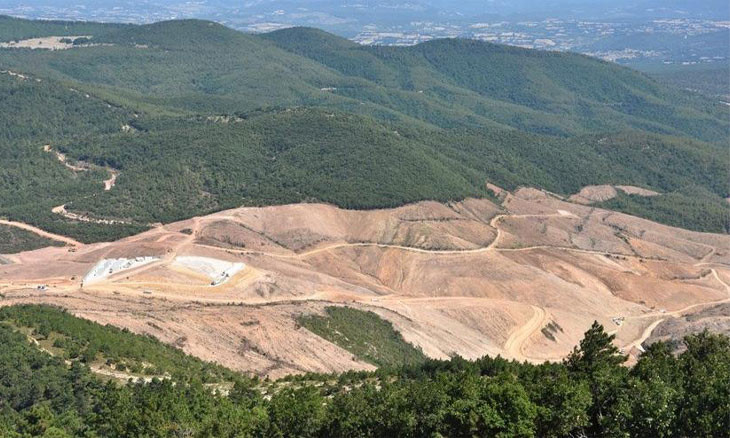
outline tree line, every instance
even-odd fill
[[[730,436],[730,341],[726,336],[704,332],[685,337],[685,351],[675,356],[666,342],[649,345],[633,368],[623,366],[624,358],[612,343],[613,339],[597,322],[586,332],[582,341],[562,363],[529,364],[486,357],[471,362],[457,357],[446,361],[430,360],[414,365],[368,372],[350,372],[337,375],[303,375],[272,382],[230,373],[230,385],[212,385],[191,373],[185,380],[155,379],[149,383],[129,383],[101,382],[80,359],[67,363],[36,348],[18,328],[21,319],[6,311],[0,324],[0,435],[10,437],[129,437],[385,437],[725,437]],[[29,306],[23,310],[27,323],[33,312],[60,312]],[[80,333],[107,329],[99,325],[95,328],[79,328]],[[73,338],[73,329],[64,333]]]

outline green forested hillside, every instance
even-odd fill
[[[641,73],[613,64],[575,54],[531,50],[470,40],[452,39],[433,41],[410,47],[353,46],[332,35],[313,29],[292,28],[264,35],[280,47],[316,60],[348,76],[366,79],[387,88],[423,94],[435,103],[461,109],[522,130],[554,134],[569,134],[637,128],[660,133],[688,135],[711,141],[727,139],[727,124],[720,120],[728,113],[715,103],[703,105],[690,96],[662,86]],[[355,97],[363,90],[348,90],[336,93]],[[404,102],[400,111],[409,112],[408,102]],[[443,125],[448,122],[435,119],[430,121]],[[400,102],[388,102],[397,108]]]
[[[643,217],[662,223],[682,228],[698,231],[705,231],[710,230],[722,232],[730,231],[728,225],[729,217],[727,208],[716,201],[716,196],[702,187],[695,185],[688,185],[674,192],[655,197],[645,197],[620,193],[616,198],[597,204],[598,207],[616,210]],[[678,211],[684,212],[678,215]]]
[[[0,309],[0,436],[7,437],[235,437],[468,437],[477,436],[516,437],[631,436],[727,437],[730,426],[730,343],[727,337],[705,333],[685,337],[686,351],[676,357],[667,343],[651,344],[632,369],[620,365],[625,359],[612,344],[612,339],[597,322],[586,332],[585,337],[563,363],[533,365],[486,357],[471,362],[457,357],[447,361],[430,360],[410,366],[334,375],[306,375],[275,381],[253,379],[198,360],[151,339],[75,318],[57,309],[38,306],[18,306]],[[116,363],[144,361],[156,373],[150,382],[108,380],[94,368],[94,361],[109,357]]]
[[[41,22],[0,18],[0,41],[38,35],[91,34],[92,46],[54,51],[0,48],[0,158],[0,214],[87,241],[104,240],[139,231],[152,222],[167,222],[228,207],[321,200],[350,208],[388,207],[425,199],[448,200],[482,195],[485,180],[512,189],[525,184],[569,195],[587,184],[637,184],[667,194],[648,202],[622,198],[605,206],[692,229],[721,232],[730,229],[729,208],[723,198],[730,194],[728,151],[729,108],[656,82],[641,73],[579,55],[533,51],[466,40],[436,41],[412,47],[362,47],[319,30],[296,28],[260,35],[243,34],[213,23],[194,20],[165,22],[142,26]],[[108,225],[71,222],[49,212],[60,204],[94,218],[125,220],[127,224]],[[41,148],[47,143],[74,162],[88,163],[88,171],[73,171]],[[108,166],[120,172],[116,187],[104,193],[101,181],[108,177]],[[687,210],[691,204],[703,212]]]
[[[9,254],[51,246],[57,246],[62,245],[61,243],[41,237],[33,233],[8,226],[0,225],[0,254]],[[3,264],[0,258],[0,265]]]
[[[46,343],[50,352],[66,360],[82,362],[87,365],[102,364],[138,374],[166,376],[174,380],[183,382],[198,379],[205,383],[231,381],[236,375],[228,369],[198,360],[149,336],[138,336],[112,326],[103,326],[71,315],[57,308],[47,306],[24,305],[0,308],[0,322],[26,333],[43,349]]]
[[[672,198],[694,196],[718,207],[700,212],[706,219],[684,225],[693,229],[725,230],[723,202],[717,194],[724,190],[723,177],[730,169],[730,163],[714,159],[718,154],[714,146],[638,132],[605,136],[585,135],[562,140],[505,130],[467,130],[405,129],[370,118],[314,109],[297,109],[263,113],[228,123],[197,119],[153,121],[148,125],[137,122],[140,132],[95,136],[78,142],[59,144],[59,149],[79,159],[120,169],[119,185],[114,190],[75,201],[70,207],[105,217],[129,218],[142,223],[183,219],[192,211],[205,212],[243,205],[277,204],[317,199],[349,208],[389,207],[424,199],[446,200],[484,195],[483,183],[486,179],[511,190],[521,185],[534,185],[559,193],[575,193],[585,185],[597,183],[624,183],[656,188],[663,193],[678,192]]]
[[[123,133],[60,146],[79,158],[120,169],[119,186],[115,190],[79,201],[74,207],[115,217],[130,215],[140,221],[172,221],[189,215],[191,211],[205,212],[247,204],[252,205],[291,203],[306,200],[320,200],[351,208],[368,208],[397,205],[425,198],[445,200],[481,194],[483,177],[466,166],[449,159],[420,141],[406,137],[372,119],[340,113],[330,113],[315,109],[296,109],[259,115],[251,119],[225,123],[202,120],[164,120],[150,123],[149,130],[130,135]]]
[[[118,24],[104,24],[81,21],[76,22],[47,20],[37,21],[28,20],[0,15],[0,41],[9,41],[51,36],[103,35],[108,32],[113,32],[128,25]]]
[[[730,65],[726,64],[673,65],[645,66],[645,70],[653,77],[661,81],[683,89],[703,94],[707,96],[727,102],[730,97]]]
[[[103,187],[101,181],[107,177],[105,172],[93,169],[88,171],[74,172],[63,165],[53,153],[45,152],[42,146],[49,145],[55,148],[60,140],[72,142],[81,137],[117,132],[132,115],[130,111],[110,104],[101,99],[76,90],[70,86],[43,79],[29,78],[24,79],[0,73],[0,163],[0,215],[38,225],[47,230],[76,237],[85,241],[108,240],[142,230],[141,226],[111,225],[102,225],[72,222],[51,213],[53,207],[78,200],[97,196]]]

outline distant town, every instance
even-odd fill
[[[647,40],[656,35],[663,35],[663,40],[672,39],[700,38],[712,34],[722,34],[727,38],[730,21],[720,21],[684,19],[657,20],[646,23],[628,23],[548,19],[540,21],[527,21],[513,22],[505,21],[476,23],[465,25],[451,25],[432,22],[413,22],[408,30],[380,29],[375,26],[368,26],[352,39],[362,44],[399,45],[410,45],[438,38],[464,37],[528,48],[579,52],[613,62],[641,58],[649,58],[667,63],[694,63],[727,61],[727,56],[721,50],[710,54],[711,47],[700,47],[695,50],[682,50],[682,56],[677,56],[676,48],[649,48],[640,46],[634,47],[622,47],[622,41],[640,34]]]
[[[53,7],[27,6],[0,9],[0,13],[26,18],[141,23],[193,17],[213,20],[239,30],[260,33],[295,26],[312,26],[345,36],[361,44],[370,45],[412,45],[439,38],[469,38],[534,49],[578,52],[612,62],[625,63],[648,62],[685,65],[709,63],[727,63],[730,37],[730,21],[689,18],[657,19],[643,22],[634,20],[621,21],[577,20],[553,18],[533,21],[509,21],[503,20],[474,22],[471,18],[450,16],[444,17],[443,21],[426,21],[395,19],[389,24],[362,24],[363,20],[339,17],[330,13],[304,9],[288,10],[281,9],[256,13],[240,8],[213,10],[199,2],[188,2],[162,8],[143,2],[132,6],[101,7],[94,9],[82,6]]]

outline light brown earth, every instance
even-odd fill
[[[624,185],[617,185],[616,188],[630,195],[635,195],[647,197],[656,196],[660,195],[660,193],[655,191],[644,188],[634,186]]]
[[[617,189],[627,194],[646,197],[657,196],[661,193],[640,187],[626,185],[592,185],[584,187],[577,193],[569,197],[570,201],[586,205],[606,201],[615,198],[618,194]]]
[[[723,302],[718,304],[710,306],[698,306],[687,311],[675,318],[668,318],[661,321],[646,340],[646,344],[650,344],[659,341],[671,341],[679,352],[685,348],[681,341],[685,335],[700,332],[706,329],[712,332],[730,334],[730,302]],[[719,274],[717,270],[713,270],[713,277],[730,289],[729,285],[730,279],[726,274],[723,279]]]
[[[78,246],[82,245],[82,243],[68,237],[48,232],[33,226],[20,222],[5,220],[0,218],[0,225],[10,226],[16,228],[31,232],[36,234],[42,237],[57,241],[73,246]]]
[[[119,172],[113,169],[109,168],[107,168],[109,172],[109,178],[103,181],[104,185],[104,190],[106,191],[110,191],[116,184],[116,180],[119,174]]]
[[[0,306],[26,302],[61,305],[79,316],[149,334],[204,359],[216,361],[234,369],[275,377],[293,373],[373,368],[346,351],[298,326],[296,319],[300,314],[320,313],[328,305],[346,305],[378,313],[432,358],[447,358],[457,354],[471,359],[489,354],[530,361],[558,360],[567,355],[595,319],[617,335],[617,345],[633,355],[654,332],[670,322],[730,301],[730,236],[686,231],[618,213],[565,201],[536,189],[521,189],[514,194],[504,193],[501,207],[481,198],[446,204],[428,201],[388,210],[353,211],[322,204],[302,204],[257,208],[238,208],[163,226],[116,242],[64,248],[48,248],[4,257],[13,263],[0,266]],[[221,285],[211,286],[209,277],[175,263],[178,256],[198,256],[245,264],[245,268]],[[81,280],[100,259],[158,256],[154,263],[113,273],[103,280],[81,287]],[[49,284],[49,291],[35,290],[38,284]],[[619,326],[612,319],[624,318]]]
[[[66,209],[66,204],[54,207],[51,210],[52,213],[62,216],[65,218],[73,221],[93,223],[109,225],[116,224],[129,224],[132,222],[123,220],[115,219],[99,219],[76,213],[70,212]]]
[[[64,41],[69,40],[73,41],[74,39],[83,37],[90,38],[90,36],[50,36],[48,37],[32,38],[23,40],[4,42],[0,42],[0,48],[22,48],[33,49],[56,50],[64,50],[76,47],[71,43]]]

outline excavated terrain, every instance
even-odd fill
[[[457,354],[470,359],[491,354],[528,361],[559,360],[571,350],[595,319],[616,335],[618,345],[634,358],[646,340],[667,339],[687,331],[699,320],[728,328],[725,303],[730,303],[730,236],[687,231],[565,200],[538,190],[525,188],[511,194],[500,190],[501,206],[483,198],[445,204],[429,201],[387,210],[353,211],[322,204],[302,204],[257,208],[239,208],[154,228],[142,234],[111,243],[57,247],[3,256],[0,266],[0,304],[45,303],[61,306],[82,317],[152,335],[191,354],[239,370],[273,377],[309,371],[324,372],[374,368],[348,352],[297,325],[298,315],[323,312],[326,306],[345,305],[376,312],[432,358],[447,358]]]

